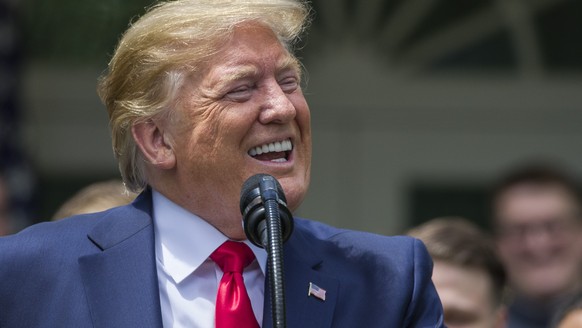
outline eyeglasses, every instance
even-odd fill
[[[499,238],[507,240],[522,240],[527,236],[533,236],[543,234],[552,237],[557,237],[564,236],[566,233],[574,231],[582,226],[582,222],[577,218],[572,217],[570,218],[560,218],[548,219],[540,222],[521,224],[511,224],[501,225],[497,231]]]

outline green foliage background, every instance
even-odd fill
[[[21,17],[25,55],[29,61],[45,63],[56,65],[75,65],[104,67],[113,51],[118,39],[131,21],[144,13],[146,8],[153,4],[152,0],[30,0],[21,6]]]

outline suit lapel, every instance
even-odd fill
[[[79,258],[80,271],[90,309],[94,327],[162,327],[155,259],[154,234],[151,216],[151,197],[149,192],[145,192],[131,205],[114,210],[97,225],[88,237],[102,251]]]
[[[151,192],[143,192],[133,204],[114,210],[95,227],[88,237],[102,251],[79,258],[80,271],[95,328],[116,327],[162,327],[155,254],[154,235],[151,213]],[[333,315],[339,291],[339,283],[337,279],[319,271],[324,264],[321,255],[315,251],[322,249],[323,245],[313,245],[318,242],[308,238],[298,228],[284,247],[286,307],[287,326],[307,328],[312,327],[323,328],[332,326]],[[268,279],[266,279],[263,327],[267,328],[272,327],[272,323]],[[327,291],[325,301],[308,295],[310,282]]]
[[[296,230],[289,241],[284,246],[285,285],[286,301],[286,318],[288,327],[300,327],[304,328],[311,327],[323,328],[332,326],[333,315],[339,291],[339,282],[333,277],[319,271],[323,264],[321,257],[313,251],[320,249],[302,235],[301,231]],[[270,290],[267,278],[266,280],[265,291],[265,303],[263,323],[264,328],[272,328],[272,320],[270,298]],[[327,291],[325,301],[308,294],[310,282]]]

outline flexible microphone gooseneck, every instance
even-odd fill
[[[243,226],[246,236],[253,244],[266,249],[268,256],[268,269],[272,308],[273,326],[277,328],[286,326],[284,284],[283,257],[283,242],[289,238],[293,229],[293,218],[287,207],[285,195],[279,182],[272,176],[265,174],[258,174],[249,178],[243,185],[241,192],[240,207],[243,218]]]

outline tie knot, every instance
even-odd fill
[[[253,261],[255,257],[251,249],[245,244],[241,242],[226,241],[209,256],[220,267],[223,272],[235,272],[242,273],[243,269]]]

